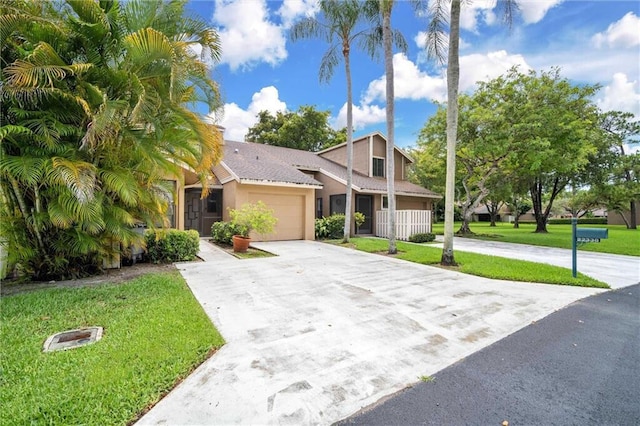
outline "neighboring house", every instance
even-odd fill
[[[622,212],[614,211],[612,210],[608,211],[607,220],[607,224],[612,225],[627,225],[627,222],[631,222],[631,212],[627,209]],[[640,225],[640,200],[636,200],[636,223]],[[622,216],[622,215],[624,215],[624,220]]]
[[[278,221],[274,234],[263,237],[268,240],[291,240],[302,239],[313,240],[315,236],[315,218],[344,212],[346,196],[346,144],[342,144],[317,153],[255,143],[225,141],[223,157],[220,163],[213,168],[214,177],[209,186],[210,191],[207,198],[200,199],[201,189],[192,173],[185,170],[184,183],[177,181],[174,226],[179,229],[196,229],[203,235],[210,235],[211,224],[216,221],[229,220],[229,209],[240,208],[244,203],[262,201],[275,211]],[[352,234],[381,234],[387,205],[386,156],[386,139],[378,132],[354,140],[353,171],[353,212],[358,211],[365,215],[365,223],[356,230],[352,222]],[[396,146],[395,153],[395,180],[397,211],[407,211],[406,216],[422,222],[420,230],[430,231],[430,217],[434,202],[442,197],[429,190],[406,181],[407,167],[414,161]]]
[[[473,210],[472,217],[472,222],[491,222],[491,215],[486,205],[482,205]],[[503,204],[499,210],[496,219],[497,222],[504,222],[513,221],[513,217],[510,212],[507,206]]]

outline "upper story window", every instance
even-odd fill
[[[373,157],[373,176],[376,177],[385,177],[385,158]]]

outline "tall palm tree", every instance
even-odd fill
[[[198,43],[206,55],[215,60],[220,49],[216,33],[203,22],[184,17],[184,1],[160,2],[129,1],[123,8],[118,2],[92,2],[69,0],[60,9],[16,0],[2,4],[2,80],[0,182],[3,213],[0,225],[7,239],[12,262],[20,265],[27,274],[41,274],[40,278],[67,276],[84,271],[70,271],[74,264],[89,268],[96,267],[100,255],[108,255],[142,238],[131,229],[133,222],[144,222],[151,226],[161,224],[168,204],[164,196],[166,174],[180,174],[180,167],[191,167],[205,183],[211,164],[218,159],[220,135],[186,107],[189,102],[205,101],[212,110],[219,106],[217,87],[207,76],[208,70],[202,58],[196,58],[190,45]]]
[[[453,245],[454,213],[456,150],[458,119],[458,98],[460,69],[459,64],[459,45],[461,0],[433,0],[429,10],[431,17],[428,28],[427,39],[427,48],[430,56],[444,63],[444,52],[447,45],[445,28],[447,21],[446,1],[450,1],[447,71],[447,150],[446,173],[444,242],[441,260],[441,265],[455,265]],[[517,0],[499,0],[499,4],[503,9],[505,21],[511,24],[514,11],[518,9]]]
[[[322,58],[319,75],[320,80],[328,82],[333,75],[335,67],[339,63],[338,54],[340,50],[344,61],[347,90],[347,174],[345,216],[343,242],[348,242],[351,230],[351,217],[353,192],[352,188],[353,170],[353,105],[350,57],[351,47],[355,41],[371,55],[375,55],[376,42],[375,38],[376,32],[367,28],[356,31],[357,27],[363,16],[362,11],[362,3],[357,0],[320,0],[319,7],[323,20],[313,17],[309,17],[298,22],[291,28],[290,37],[294,41],[304,38],[321,38],[331,45]]]
[[[395,214],[396,210],[395,189],[395,168],[394,153],[395,149],[394,126],[394,79],[393,56],[393,43],[403,51],[406,51],[406,43],[400,33],[391,28],[391,16],[395,0],[368,0],[366,6],[366,12],[368,16],[376,25],[381,36],[384,53],[386,88],[386,119],[387,135],[386,158],[387,166],[386,170],[387,182],[388,212],[389,216],[388,227],[388,235],[389,243],[388,254],[397,254],[396,239],[396,225]]]

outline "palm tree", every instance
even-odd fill
[[[362,3],[357,0],[323,0],[318,4],[324,20],[319,20],[314,17],[309,17],[298,22],[291,28],[290,37],[294,41],[304,38],[321,38],[326,40],[330,45],[329,49],[324,55],[321,62],[319,76],[320,80],[327,82],[331,79],[338,61],[338,53],[340,48],[344,60],[347,89],[347,172],[345,219],[343,238],[343,242],[349,242],[351,226],[353,163],[353,107],[350,57],[351,47],[355,41],[359,41],[362,47],[373,56],[376,48],[375,32],[369,29],[355,30],[362,17]]]
[[[209,58],[216,59],[220,49],[216,33],[200,21],[184,17],[184,1],[157,2],[129,1],[123,8],[116,2],[86,2],[70,1],[60,9],[17,1],[2,4],[2,84],[0,182],[3,213],[0,224],[13,259],[26,273],[46,278],[83,274],[82,270],[70,271],[75,263],[81,268],[99,268],[98,259],[142,239],[130,228],[134,222],[144,222],[150,226],[162,224],[167,206],[165,175],[180,173],[181,167],[191,167],[200,177],[206,192],[206,178],[219,155],[220,135],[185,106],[191,101],[205,101],[212,110],[220,105],[217,87],[208,77],[208,69],[202,58],[196,58],[190,46],[198,43]]]
[[[441,260],[441,265],[456,265],[454,257],[453,244],[454,212],[456,152],[458,117],[459,65],[459,37],[461,0],[450,0],[448,49],[447,72],[447,149],[445,199],[445,217],[443,250]],[[446,10],[446,0],[436,0],[431,3],[430,13],[431,17],[428,28],[427,39],[427,48],[430,56],[444,63],[444,52],[446,44],[445,38]],[[498,2],[504,9],[504,19],[511,25],[513,13],[518,8],[516,0],[502,0]]]
[[[387,168],[386,172],[387,180],[388,211],[389,217],[388,227],[389,243],[388,254],[397,254],[396,239],[396,227],[395,214],[396,210],[395,193],[395,169],[394,152],[395,148],[394,129],[394,80],[393,57],[393,43],[403,51],[406,51],[406,43],[400,33],[393,30],[391,26],[391,15],[394,4],[394,0],[368,0],[366,8],[367,14],[376,24],[382,39],[384,54],[386,86],[386,116],[387,138],[386,154]]]

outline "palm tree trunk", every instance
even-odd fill
[[[353,141],[352,137],[353,131],[352,100],[352,86],[350,64],[350,52],[348,40],[344,40],[343,47],[343,53],[345,65],[345,69],[347,84],[347,176],[346,195],[345,216],[345,220],[343,242],[348,242],[350,237],[351,227],[352,195],[353,155]]]
[[[454,210],[456,151],[458,116],[459,59],[459,35],[460,13],[460,0],[451,0],[450,27],[447,78],[447,149],[446,172],[445,208],[444,240],[441,264],[448,266],[456,265],[454,257],[453,244]]]
[[[388,208],[389,215],[388,230],[389,245],[388,254],[397,254],[396,239],[396,225],[395,214],[396,210],[395,195],[395,184],[394,179],[395,175],[394,154],[394,76],[391,26],[391,14],[393,2],[389,0],[382,0],[383,29],[383,39],[385,63],[386,89],[386,109],[387,143],[386,150],[387,172]]]

